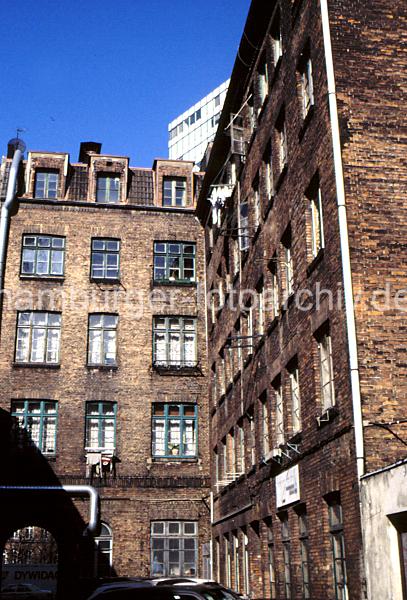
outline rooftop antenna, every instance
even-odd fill
[[[18,127],[16,130],[17,133],[16,138],[17,139],[19,139],[19,134],[23,133],[27,131],[25,128]]]

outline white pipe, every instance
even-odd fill
[[[0,485],[0,491],[29,491],[33,492],[38,491],[63,491],[73,496],[79,496],[88,495],[90,499],[90,511],[89,522],[83,533],[84,536],[97,532],[99,525],[99,521],[100,517],[99,512],[99,496],[95,488],[89,485],[75,485],[53,486],[22,486],[16,485],[8,486]]]
[[[0,293],[3,291],[4,275],[7,246],[7,237],[11,210],[14,205],[16,184],[19,167],[23,154],[20,148],[17,147],[14,153],[9,174],[6,197],[1,209],[0,222]]]
[[[327,0],[320,0],[323,36],[327,77],[329,110],[331,125],[338,212],[342,267],[343,274],[346,322],[347,328],[352,400],[354,424],[357,470],[359,479],[364,475],[364,445],[360,386],[354,304],[347,221],[343,171],[335,83],[333,60]]]

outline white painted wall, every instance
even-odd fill
[[[388,515],[407,511],[407,464],[401,464],[390,469],[361,479],[362,524],[368,596],[368,600],[403,600],[402,588],[401,561],[399,550],[398,532],[388,517]]]

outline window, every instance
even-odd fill
[[[284,574],[284,583],[285,597],[287,600],[291,600],[292,596],[291,571],[291,548],[290,531],[288,518],[288,514],[286,512],[280,517],[281,521],[281,536],[283,544],[283,552]]]
[[[154,282],[195,282],[195,258],[196,246],[194,243],[168,242],[154,242]]]
[[[197,363],[196,332],[196,319],[188,317],[155,317],[153,323],[153,355],[154,365],[160,367],[195,367]]]
[[[254,408],[250,407],[247,412],[247,418],[249,433],[249,443],[250,463],[253,467],[256,463],[256,433],[255,429]]]
[[[260,105],[259,109],[259,113],[264,103],[268,93],[269,78],[268,75],[268,67],[265,55],[263,55],[260,60],[260,64],[258,68],[258,85],[259,101]]]
[[[112,557],[113,543],[112,530],[107,524],[102,522],[101,525],[100,535],[94,540],[97,549],[96,556],[96,563],[95,568],[98,577],[106,577],[112,575]]]
[[[59,176],[58,172],[52,171],[47,171],[37,170],[35,177],[35,198],[46,198],[53,199],[57,197],[58,185],[58,180]]]
[[[232,562],[234,566],[234,589],[239,591],[240,585],[240,563],[239,540],[239,535],[237,530],[232,533]]]
[[[97,178],[96,201],[102,203],[108,203],[115,204],[119,202],[120,186],[120,177],[113,175],[99,175]]]
[[[32,441],[43,454],[55,454],[56,450],[57,414],[57,402],[45,400],[43,401],[31,400],[12,401],[11,408],[12,417],[16,418],[19,428],[24,429]]]
[[[299,376],[299,372],[297,359],[294,359],[288,367],[289,380],[290,386],[291,405],[292,417],[292,427],[293,435],[301,430],[301,404],[300,399]]]
[[[292,249],[291,230],[289,227],[282,239],[282,243],[284,258],[284,272],[285,296],[284,301],[293,293],[294,283],[294,275],[293,264]]]
[[[85,437],[86,449],[97,450],[114,450],[116,442],[116,421],[117,405],[113,402],[86,402],[86,433]]]
[[[308,49],[305,51],[298,68],[299,86],[301,109],[303,119],[307,116],[311,107],[313,106],[314,102],[312,68],[312,64]]]
[[[157,403],[152,406],[152,453],[153,457],[165,457],[167,458],[175,456],[182,458],[196,457],[197,453],[197,405],[185,404],[180,405]]]
[[[260,336],[264,334],[265,317],[264,310],[264,285],[262,279],[258,284],[256,288],[257,294],[257,308],[256,331],[256,336]]]
[[[274,183],[273,172],[272,151],[271,140],[267,145],[265,153],[263,157],[264,171],[265,184],[266,188],[266,193],[269,200],[273,199],[274,193]]]
[[[261,435],[262,453],[265,457],[270,451],[270,418],[268,402],[267,394],[266,392],[260,397],[261,419]]]
[[[283,396],[282,392],[282,388],[280,378],[277,381],[273,383],[274,392],[275,410],[275,447],[279,448],[280,445],[284,444],[285,439],[284,426]]]
[[[267,534],[268,558],[269,586],[270,584],[270,598],[272,599],[276,598],[277,585],[276,576],[274,554],[274,540],[273,533],[271,517],[266,520]]]
[[[239,214],[240,218],[239,229],[239,237],[240,249],[242,252],[249,249],[249,212],[248,203],[247,199],[240,203],[240,207]]]
[[[164,178],[163,185],[163,206],[173,206],[177,207],[186,205],[186,178],[177,178]]]
[[[92,240],[91,269],[91,278],[95,280],[119,280],[119,263],[120,241],[116,240],[104,239],[99,238]]]
[[[252,192],[253,203],[254,215],[254,226],[255,232],[259,226],[261,222],[261,200],[259,190],[259,180],[257,176],[253,183]]]
[[[61,324],[61,315],[58,313],[44,312],[18,312],[17,329],[17,334],[15,360],[18,363],[59,364]]]
[[[278,162],[279,174],[283,171],[287,164],[288,160],[287,137],[286,130],[286,126],[284,113],[282,113],[277,122],[276,126],[277,140],[278,158]]]
[[[112,366],[116,365],[117,357],[117,332],[118,316],[107,314],[91,314],[89,317],[88,342],[88,365],[95,366]]]
[[[308,197],[309,211],[309,218],[311,234],[311,254],[312,258],[315,258],[324,246],[323,218],[322,213],[322,204],[321,191],[319,186],[314,186]]]
[[[329,512],[329,524],[331,541],[333,564],[333,568],[335,595],[336,600],[348,600],[347,574],[346,569],[345,543],[344,540],[343,523],[342,508],[339,499],[335,498],[329,502],[328,510]]]
[[[236,447],[236,469],[239,474],[243,474],[245,471],[245,435],[244,430],[243,421],[240,421],[237,425],[236,436],[237,440]]]
[[[333,368],[332,357],[331,338],[328,331],[326,329],[317,336],[318,346],[320,369],[320,379],[321,401],[323,410],[327,410],[335,404]]]
[[[277,318],[279,311],[279,296],[278,273],[278,269],[277,267],[278,263],[278,259],[276,254],[274,254],[271,260],[269,265],[270,275],[270,293],[271,315],[272,319]]]
[[[282,37],[280,19],[280,14],[278,13],[271,27],[271,35],[272,47],[273,61],[275,68],[279,61],[282,56],[283,51],[282,42]]]
[[[303,600],[306,600],[310,598],[309,567],[308,533],[307,515],[304,509],[298,516],[299,535],[300,551],[301,572],[302,578],[302,596]]]
[[[53,276],[63,276],[64,272],[65,242],[65,238],[61,237],[38,235],[23,235],[23,242],[21,268],[21,275],[28,276],[48,277]]]
[[[197,573],[197,556],[198,524],[194,521],[153,521],[151,524],[151,576],[195,576]]]

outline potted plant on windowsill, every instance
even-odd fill
[[[181,446],[177,443],[169,443],[168,445],[168,449],[170,454],[175,456],[179,455],[180,447]]]

